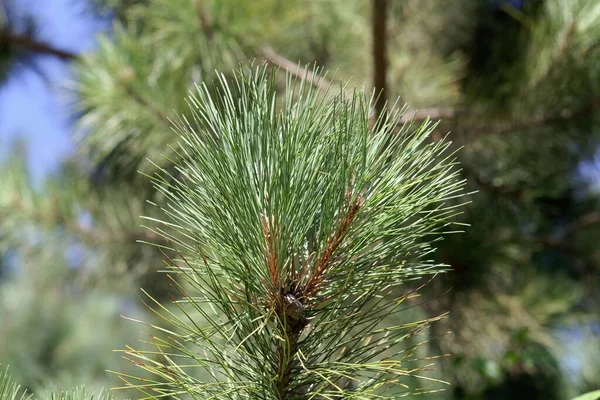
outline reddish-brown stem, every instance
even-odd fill
[[[327,269],[333,261],[333,257],[335,252],[339,247],[347,233],[359,210],[362,204],[362,196],[359,196],[357,200],[351,206],[346,214],[339,230],[329,239],[327,244],[305,286],[303,291],[303,295],[306,299],[311,296],[319,289],[323,282]]]
[[[272,285],[277,292],[279,289],[279,283],[277,267],[277,250],[274,243],[272,236],[273,229],[272,228],[272,219],[271,221],[265,216],[263,216],[262,227],[266,243],[266,258],[269,275]]]

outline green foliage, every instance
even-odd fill
[[[67,391],[47,392],[45,397],[49,400],[113,400],[113,396],[102,388],[97,394],[94,392],[89,392],[83,385]],[[8,374],[9,370],[8,368],[0,370],[0,400],[32,400],[37,398],[23,390],[21,390],[20,386],[13,382],[11,376]]]
[[[11,377],[8,373],[8,368],[0,370],[0,400],[27,400],[31,398],[31,396],[27,396],[17,383],[13,382]]]
[[[169,130],[168,115],[173,108],[182,108],[183,104],[175,92],[187,91],[186,85],[179,82],[187,82],[183,71],[171,67],[171,60],[167,58],[153,58],[154,49],[151,44],[137,37],[134,27],[126,30],[116,25],[113,40],[100,39],[100,50],[84,59],[77,70],[79,75],[78,90],[82,100],[77,104],[84,116],[79,121],[85,131],[80,141],[81,149],[90,155],[91,162],[110,177],[130,180],[134,178],[138,169],[144,167],[146,157],[155,157],[172,142],[170,135],[165,135]],[[95,130],[101,128],[102,134],[87,133],[91,128]]]
[[[80,386],[75,388],[68,391],[50,392],[47,397],[48,400],[112,400],[113,396],[107,391],[102,389],[97,394],[94,392],[89,392],[84,386]]]
[[[119,357],[112,352],[124,342],[137,339],[136,328],[124,324],[120,315],[126,310],[132,317],[141,312],[132,293],[131,285],[138,280],[148,262],[147,251],[137,251],[137,246],[131,246],[125,237],[128,227],[140,228],[131,223],[131,214],[137,214],[134,201],[109,204],[91,193],[79,173],[65,169],[63,174],[36,185],[27,175],[25,156],[16,148],[13,156],[3,162],[0,172],[0,246],[3,255],[0,272],[0,360],[12,366],[11,371],[15,380],[30,392],[41,393],[46,389],[57,387],[69,387],[85,382],[91,389],[118,384],[118,379],[107,374],[105,369],[120,364]],[[93,224],[81,216],[105,216]],[[152,291],[149,282],[144,285]]]
[[[596,390],[596,391],[591,392],[580,395],[573,399],[574,400],[595,400],[600,399],[600,390]]]
[[[135,180],[139,169],[149,174],[152,168],[147,159],[159,160],[176,138],[170,132],[169,118],[174,110],[185,110],[182,95],[193,89],[193,83],[203,81],[216,70],[228,74],[241,63],[253,58],[263,41],[281,34],[281,26],[267,23],[273,19],[293,19],[294,3],[277,0],[265,0],[257,2],[220,1],[152,0],[146,4],[132,7],[127,13],[126,25],[116,24],[111,38],[101,38],[99,52],[85,56],[77,67],[78,80],[76,89],[82,98],[78,105],[83,115],[79,122],[82,128],[80,139],[81,150],[91,156],[93,164],[109,177],[131,182]]]
[[[597,77],[598,71],[597,62],[600,58],[600,51],[597,44],[597,39],[600,34],[599,16],[600,8],[598,2],[591,0],[557,0],[544,3],[541,18],[537,21],[527,21],[532,24],[531,31],[531,38],[528,43],[527,54],[523,61],[532,67],[524,74],[525,80],[521,92],[532,92],[540,95],[551,88],[557,98],[561,98],[561,103],[572,100],[569,95],[578,93],[579,101],[584,100],[598,89]],[[534,101],[539,102],[545,100],[535,95]],[[537,90],[532,90],[537,86],[542,86]]]
[[[0,285],[0,359],[12,365],[11,371],[16,381],[32,392],[39,393],[47,389],[58,387],[67,387],[84,382],[91,388],[117,384],[118,380],[110,377],[105,371],[107,367],[120,365],[119,357],[112,351],[124,340],[137,340],[136,329],[123,323],[120,314],[124,312],[123,304],[127,299],[94,282],[89,275],[92,271],[80,270],[70,267],[67,260],[59,253],[46,251],[33,254],[24,254],[24,260],[37,263],[20,270],[16,276],[3,276]],[[140,312],[130,305],[126,311],[133,316]],[[45,268],[37,268],[41,264]]]
[[[167,331],[171,339],[152,339],[157,351],[126,351],[144,369],[152,372],[160,379],[132,384],[150,397],[190,395],[195,398],[299,398],[307,394],[332,398],[396,398],[405,384],[403,376],[418,375],[419,368],[413,364],[414,347],[401,348],[404,341],[423,330],[431,320],[391,325],[388,318],[402,312],[407,296],[399,293],[406,281],[444,269],[429,260],[432,239],[448,228],[457,211],[447,201],[461,195],[463,185],[447,142],[426,142],[434,126],[427,122],[417,127],[395,125],[404,109],[393,108],[388,117],[376,122],[372,131],[369,127],[370,104],[361,92],[347,99],[341,94],[330,100],[308,84],[288,77],[284,98],[276,97],[275,80],[264,67],[238,74],[233,82],[221,75],[215,95],[203,84],[190,99],[193,120],[181,119],[175,124],[182,139],[175,162],[176,176],[165,171],[153,178],[167,200],[164,209],[168,217],[162,224],[177,233],[173,236],[159,226],[155,229],[172,243],[182,263],[168,262],[182,296],[176,303],[182,315],[170,311],[155,300],[156,312],[170,324],[155,329]],[[195,370],[203,370],[210,377],[208,381],[194,377]]]

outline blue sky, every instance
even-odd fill
[[[51,56],[36,56],[38,71],[19,65],[13,70],[9,79],[0,88],[0,155],[5,156],[10,150],[10,145],[21,138],[27,142],[29,167],[34,178],[40,178],[56,169],[62,159],[73,151],[71,107],[72,96],[67,89],[71,76],[68,64]],[[17,18],[22,15],[29,15],[35,19],[37,31],[36,38],[59,48],[78,53],[92,50],[95,45],[95,35],[108,27],[107,21],[98,19],[91,11],[86,0],[12,0],[11,9]]]

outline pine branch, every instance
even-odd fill
[[[142,106],[146,108],[155,116],[157,120],[164,124],[169,128],[171,127],[171,122],[167,116],[158,107],[142,96],[127,82],[123,84],[127,93],[135,102]]]
[[[526,129],[533,128],[589,114],[598,106],[599,100],[595,98],[581,108],[573,109],[568,109],[556,115],[539,115],[520,121],[513,121],[497,125],[493,128],[487,127],[483,128],[455,125],[457,129],[467,135],[499,135]],[[324,91],[328,90],[332,84],[327,79],[304,68],[300,64],[292,62],[276,52],[271,47],[265,46],[257,51],[264,59],[299,78],[304,79]],[[23,35],[15,35],[8,32],[0,32],[0,42],[4,41],[22,47],[26,50],[42,54],[52,55],[66,61],[70,61],[79,58],[79,54],[55,47],[47,43],[42,42]],[[468,121],[476,120],[477,116],[471,115],[465,110],[450,108],[443,108],[431,107],[404,114],[398,121],[399,126],[411,121],[419,122],[429,119],[443,119],[447,122],[461,117]],[[149,108],[154,115],[163,122],[170,123],[167,116],[157,108],[128,88],[128,92],[136,102]],[[374,75],[377,82],[373,87],[383,89],[386,81],[382,77],[381,55],[385,55],[385,51],[379,50],[374,52],[374,59],[379,67],[375,69],[380,72]],[[204,32],[207,36],[212,30],[212,25],[206,13],[198,11]],[[374,5],[383,0],[373,0]]]
[[[330,88],[331,84],[327,79],[303,67],[300,63],[296,63],[286,58],[277,52],[270,46],[264,46],[257,48],[249,43],[241,37],[237,37],[236,40],[250,50],[250,53],[255,53],[271,64],[275,65],[288,73],[300,79],[305,80],[324,91],[326,91]],[[196,7],[196,11],[203,33],[209,42],[215,34],[211,16],[204,7],[199,3]]]
[[[432,251],[429,239],[450,223],[457,212],[446,202],[461,195],[464,182],[460,180],[446,142],[427,142],[433,126],[427,122],[415,130],[395,127],[402,111],[394,108],[371,129],[369,123],[372,106],[364,92],[331,98],[315,87],[290,78],[284,96],[277,95],[272,70],[264,66],[240,73],[230,82],[222,75],[217,85],[201,85],[189,102],[193,119],[175,121],[175,129],[181,136],[180,157],[173,157],[173,165],[154,174],[155,187],[166,199],[164,224],[170,233],[164,235],[183,261],[185,268],[167,258],[168,265],[186,286],[176,303],[178,315],[154,299],[155,312],[169,323],[169,339],[154,338],[158,352],[127,350],[127,354],[158,378],[131,385],[164,396],[185,392],[196,398],[256,398],[265,396],[288,400],[310,393],[316,397],[386,399],[386,387],[403,387],[399,377],[415,375],[419,368],[409,367],[415,348],[404,348],[404,341],[420,332],[431,320],[398,325],[389,322],[406,298],[393,290],[407,280],[436,273],[439,267],[424,259]],[[154,357],[170,348],[169,356],[193,359],[194,365],[211,376],[211,385],[185,372],[174,359]],[[176,177],[169,174],[170,170],[181,171]],[[343,383],[352,378],[353,385]]]
[[[568,238],[579,230],[588,226],[600,223],[600,211],[593,211],[580,216],[565,227],[561,233],[561,237]],[[576,247],[565,242],[561,239],[551,235],[539,237],[536,240],[541,243],[549,246],[563,250],[567,252],[576,254],[578,251]]]
[[[517,202],[521,200],[523,195],[523,190],[520,188],[514,188],[498,185],[488,178],[483,176],[478,171],[462,163],[462,170],[465,175],[477,184],[477,186],[494,196],[513,202]]]
[[[0,33],[0,43],[4,42],[24,49],[36,53],[54,56],[64,61],[71,61],[79,57],[79,55],[73,52],[66,50],[57,48],[47,43],[39,41],[24,35],[16,35],[5,31]]]
[[[278,345],[276,352],[277,364],[275,368],[276,377],[275,384],[275,390],[278,399],[286,399],[290,389],[290,384],[293,378],[292,373],[292,369],[294,364],[293,360],[297,357],[299,337],[305,326],[298,324],[291,324],[286,328],[283,342]]]
[[[28,219],[37,223],[41,223],[41,225],[54,228],[60,226],[71,232],[81,239],[83,242],[91,244],[104,240],[94,231],[84,228],[77,223],[72,221],[68,218],[52,213],[48,214],[33,210],[25,206],[22,201],[15,197],[10,203],[10,214],[19,213],[23,215]],[[2,210],[0,210],[0,217],[4,218],[8,218],[8,212],[6,216],[2,214]]]
[[[45,213],[26,207],[24,203],[15,197],[10,203],[6,210],[0,210],[0,219],[14,218],[18,214],[40,227],[49,228],[54,228],[61,227],[72,234],[83,242],[90,245],[123,243],[124,242],[134,243],[140,241],[147,242],[151,242],[164,244],[162,237],[153,232],[146,230],[134,231],[125,231],[118,235],[110,234],[105,234],[97,230],[83,227],[78,223],[70,218],[62,215],[57,212]]]
[[[7,32],[0,32],[0,42],[6,42],[25,48],[26,50],[41,54],[51,55],[59,58],[65,61],[71,61],[80,57],[80,54],[57,48],[47,43],[42,42],[23,35],[14,35]],[[138,103],[143,106],[148,108],[159,120],[170,126],[170,122],[167,116],[157,107],[149,101],[145,99],[126,82],[124,83],[127,93]]]
[[[455,121],[453,130],[457,130],[469,136],[494,135],[499,135],[542,126],[591,114],[599,103],[599,99],[593,98],[589,103],[579,108],[571,109],[566,109],[555,115],[534,115],[527,119],[498,124],[491,128],[486,123],[486,128],[466,125],[462,126]],[[460,118],[466,121],[473,121],[479,119],[485,120],[487,116],[468,113],[468,110],[449,107],[430,107],[403,114],[397,122],[399,127],[411,121],[418,123],[430,119],[435,120],[444,119],[446,123]],[[328,90],[332,83],[282,56],[269,47],[265,47],[259,51],[266,60],[299,78],[304,79],[324,91]],[[381,74],[376,74],[380,87],[382,83]],[[385,100],[386,96],[380,96]],[[377,110],[377,103],[374,109]]]
[[[201,2],[194,3],[196,10],[197,15],[200,21],[200,24],[202,28],[203,32],[206,37],[208,41],[211,41],[214,36],[214,29],[212,20],[210,16],[207,12],[205,8],[206,7],[205,3]]]

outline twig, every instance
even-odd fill
[[[97,230],[84,227],[75,221],[71,220],[66,216],[55,213],[57,212],[43,213],[26,207],[21,200],[15,198],[10,202],[9,207],[13,210],[9,211],[11,216],[16,213],[20,213],[42,226],[49,228],[56,226],[61,227],[80,238],[85,244],[114,244],[141,241],[162,241],[162,238],[157,235],[153,232],[132,230],[132,231],[125,232],[121,235],[114,235],[106,234]],[[0,219],[8,218],[9,213],[0,208]]]
[[[332,262],[333,258],[335,252],[342,242],[348,231],[352,223],[356,217],[363,203],[362,195],[359,195],[356,201],[352,204],[345,217],[339,230],[334,236],[330,237],[325,248],[303,290],[303,295],[306,299],[310,297],[318,290],[323,281],[325,272]]]
[[[294,328],[295,329],[290,329],[285,332],[285,342],[278,345],[276,352],[276,373],[275,388],[279,399],[283,399],[287,398],[292,380],[292,373],[293,361],[298,351],[298,342],[302,329]]]
[[[7,43],[12,44],[33,52],[55,56],[65,61],[70,61],[79,57],[79,55],[73,52],[66,50],[57,48],[47,43],[45,43],[23,35],[15,35],[8,32],[0,32],[0,43]]]
[[[147,108],[155,117],[163,123],[170,127],[171,126],[171,122],[166,114],[165,114],[156,106],[148,100],[140,95],[132,86],[127,83],[124,83],[125,89],[128,95],[136,102],[142,106]]]
[[[566,109],[558,113],[550,115],[544,114],[536,114],[527,119],[495,124],[491,123],[487,123],[485,127],[466,124],[462,126],[456,122],[453,124],[455,132],[459,131],[465,135],[469,136],[486,135],[500,135],[543,126],[583,116],[592,114],[594,110],[600,103],[600,98],[592,98],[588,103],[581,107],[572,109]],[[465,110],[450,108],[426,108],[412,112],[408,112],[401,117],[398,121],[399,125],[413,121],[418,122],[428,119],[437,120],[437,119],[454,120],[462,117],[466,120],[474,120],[476,116],[484,119],[485,115],[479,115],[471,114]]]
[[[289,60],[275,52],[271,47],[266,46],[259,49],[259,54],[268,62],[279,67],[297,77],[306,81],[324,91],[328,90],[332,83],[321,76],[303,67],[299,64]]]
[[[263,215],[262,228],[266,243],[266,248],[267,252],[266,257],[267,265],[271,282],[276,291],[279,290],[279,283],[277,267],[277,250],[275,246],[275,241],[273,238],[273,225],[272,227],[273,217],[270,221],[266,215]]]
[[[579,266],[573,262],[572,266],[583,276],[592,273],[594,268],[592,264],[589,260],[586,260],[580,249],[570,240],[569,236],[576,232],[578,229],[595,224],[600,223],[600,211],[592,211],[581,216],[567,225],[559,237],[556,237],[552,235],[538,236],[534,237],[534,242],[550,248],[552,248],[578,258],[583,262]]]
[[[600,223],[600,211],[592,211],[581,216],[574,221],[567,225],[564,231],[565,236],[571,234],[575,232],[579,229],[593,224]]]
[[[462,162],[461,167],[462,171],[468,176],[472,177],[473,181],[477,184],[477,186],[489,193],[499,198],[503,198],[510,201],[517,202],[523,197],[523,189],[518,187],[513,188],[495,184],[489,179],[481,175],[477,171],[466,164]]]
[[[413,121],[419,122],[428,119],[428,118],[436,120],[439,119],[451,119],[456,117],[456,115],[462,112],[453,108],[425,108],[423,109],[405,113],[398,121],[399,124],[402,124]]]
[[[531,118],[524,120],[499,124],[492,128],[485,130],[482,128],[476,128],[470,129],[469,127],[461,128],[465,133],[471,136],[480,135],[499,135],[543,126],[564,121],[583,116],[592,114],[593,110],[600,103],[600,98],[592,98],[590,102],[579,108],[573,109],[566,109],[559,113],[552,115],[541,114],[532,116]]]

